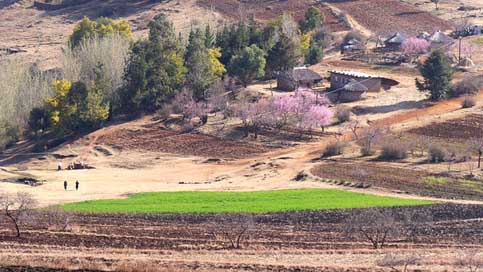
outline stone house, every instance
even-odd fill
[[[311,88],[319,83],[323,80],[322,76],[315,72],[305,67],[296,67],[291,70],[284,72],[279,73],[277,77],[277,89],[284,91],[293,91],[300,87],[304,87]]]

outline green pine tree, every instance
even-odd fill
[[[233,57],[230,63],[229,71],[231,75],[237,77],[238,79],[245,87],[252,81],[256,78],[264,77],[265,64],[266,62],[264,57],[265,53],[262,49],[259,48],[255,45],[251,45],[250,47],[246,47]]]
[[[424,79],[422,82],[416,78],[416,85],[419,90],[423,92],[429,92],[431,100],[435,101],[443,99],[449,97],[452,93],[453,88],[452,83],[453,70],[450,63],[449,59],[442,50],[437,50],[432,53],[428,59],[420,68],[420,72]]]

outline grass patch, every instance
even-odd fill
[[[440,185],[447,184],[449,181],[449,179],[445,177],[428,176],[423,178],[423,182],[429,184],[436,184]]]
[[[163,192],[135,194],[126,199],[100,200],[66,204],[62,207],[67,211],[94,213],[241,213],[263,213],[291,211],[337,209],[419,205],[431,204],[430,201],[384,197],[344,191],[333,189],[304,189],[302,190],[287,190],[244,192]]]

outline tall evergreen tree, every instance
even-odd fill
[[[309,50],[305,57],[305,63],[311,65],[312,65],[316,64],[322,60],[323,56],[323,42],[320,41],[313,38],[312,40],[311,38]]]
[[[246,47],[231,59],[229,70],[232,76],[237,77],[240,82],[246,87],[250,82],[256,78],[264,77],[265,62],[266,63],[264,56],[265,52],[259,48],[255,45],[251,45],[250,47]]]
[[[125,84],[121,91],[121,98],[119,110],[129,113],[145,111],[150,112],[157,110],[179,90],[183,81],[186,70],[183,64],[182,51],[180,44],[173,27],[164,14],[159,14],[149,24],[149,39],[136,42],[133,46],[124,77],[125,79]]]
[[[432,53],[428,59],[420,68],[420,72],[424,79],[423,83],[416,78],[416,85],[419,90],[423,92],[429,92],[431,100],[436,101],[450,96],[453,88],[451,81],[452,81],[453,71],[450,62],[448,58],[442,50],[437,50]]]
[[[186,53],[185,64],[188,69],[186,76],[186,84],[193,92],[194,98],[198,100],[205,98],[205,93],[214,80],[210,61],[209,50],[206,46],[205,41],[205,37],[201,31],[198,29],[190,33],[190,38]]]
[[[205,47],[209,49],[214,48],[216,42],[216,38],[215,34],[211,31],[211,28],[209,24],[207,24],[205,30],[204,35],[205,33]]]
[[[300,21],[299,25],[302,32],[305,33],[309,32],[315,29],[321,25],[324,19],[323,15],[320,10],[316,7],[310,7],[305,14],[305,18],[304,19]]]
[[[298,44],[294,41],[282,33],[278,41],[271,50],[268,51],[267,60],[267,66],[266,68],[267,72],[271,72],[284,71],[289,70],[296,66],[300,58],[300,49]]]

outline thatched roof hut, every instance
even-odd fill
[[[387,48],[394,49],[400,49],[402,44],[406,39],[404,35],[398,32],[397,32],[383,42]]]
[[[292,91],[300,87],[305,87],[310,88],[322,81],[322,76],[315,72],[305,67],[297,67],[289,71],[281,72],[277,77],[277,88],[284,91]]]
[[[351,102],[360,100],[363,94],[369,90],[366,86],[358,81],[354,80],[351,80],[350,82],[343,87],[343,89],[338,92],[338,100],[341,102]]]

